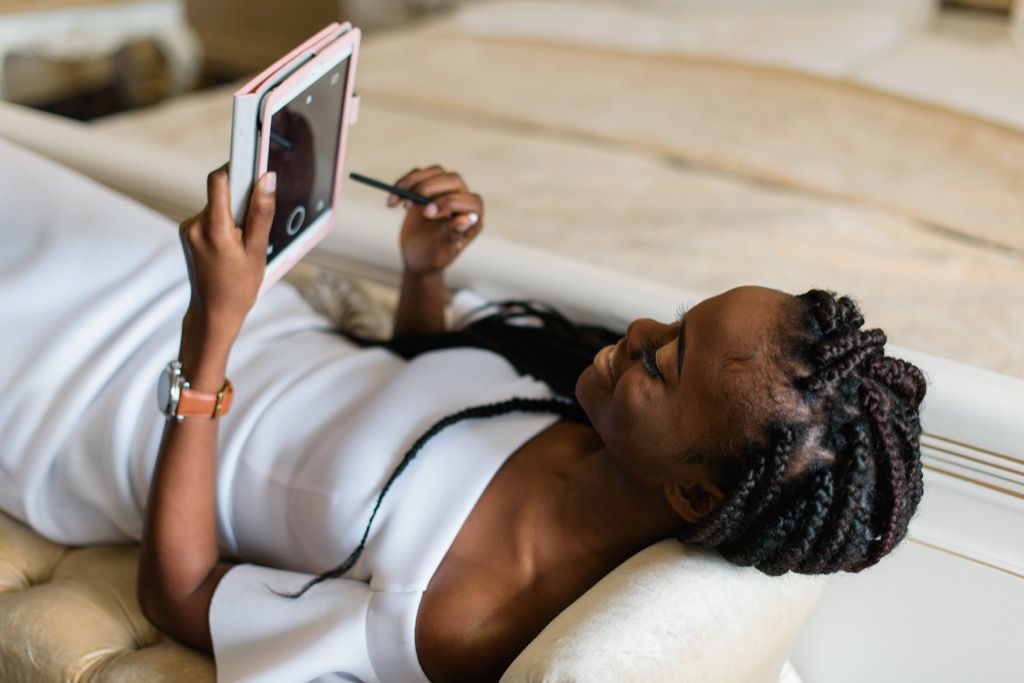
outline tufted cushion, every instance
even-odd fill
[[[213,659],[172,640],[158,631],[142,614],[136,598],[137,546],[73,548],[51,543],[7,515],[0,512],[0,680],[6,683],[66,680],[87,683],[91,681],[116,682],[215,681]]]

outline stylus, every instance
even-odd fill
[[[382,182],[357,173],[352,172],[348,176],[354,180],[410,200],[415,203],[424,205],[430,203],[430,199],[425,197]]]

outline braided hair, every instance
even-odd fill
[[[919,409],[927,388],[922,370],[908,362],[884,355],[885,333],[879,329],[860,330],[865,321],[853,299],[816,288],[796,297],[788,330],[777,359],[800,409],[786,408],[769,417],[759,438],[746,440],[738,453],[725,458],[719,474],[736,482],[718,507],[679,536],[681,541],[716,548],[729,562],[754,567],[771,576],[791,572],[821,574],[839,571],[858,572],[875,564],[902,540],[923,493]]]
[[[711,462],[728,493],[716,508],[677,537],[683,542],[717,549],[727,561],[743,566],[754,566],[765,574],[857,572],[874,564],[902,540],[923,493],[919,409],[927,388],[924,375],[914,364],[884,355],[885,335],[880,329],[861,330],[864,320],[854,300],[830,291],[814,289],[795,297],[790,315],[778,337],[775,359],[795,400],[768,414],[748,438],[722,452],[690,454],[691,460]],[[453,333],[383,342],[341,333],[363,346],[385,346],[407,359],[429,350],[459,346],[483,347],[505,356],[518,371],[546,382],[558,396],[552,399],[512,398],[501,402],[465,408],[436,422],[403,455],[378,496],[358,545],[341,564],[311,579],[295,593],[277,594],[295,599],[323,580],[340,577],[353,568],[364,549],[379,508],[390,487],[431,438],[460,421],[493,417],[513,412],[554,413],[572,421],[590,424],[572,392],[577,378],[600,348],[619,339],[620,334],[601,327],[576,325],[551,308],[531,302],[511,301],[497,304],[494,312]]]

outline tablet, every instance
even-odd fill
[[[334,24],[313,37],[251,83],[246,92],[236,93],[230,173],[244,174],[248,181],[232,177],[232,207],[237,224],[242,225],[253,183],[267,171],[277,172],[276,211],[269,239],[266,268],[261,293],[325,237],[336,221],[348,126],[355,121],[358,100],[353,88],[360,33],[348,25]],[[250,111],[238,116],[239,96],[248,98],[247,109],[256,108],[254,120]],[[235,128],[252,126],[249,147],[245,142],[246,132],[239,131],[242,140],[236,139]],[[244,155],[253,160],[247,168],[238,155]]]

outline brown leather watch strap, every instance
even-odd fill
[[[233,397],[233,387],[229,381],[225,379],[225,383],[220,392],[214,393],[199,392],[190,388],[182,389],[176,415],[183,417],[204,417],[212,419],[227,414],[231,406]]]

